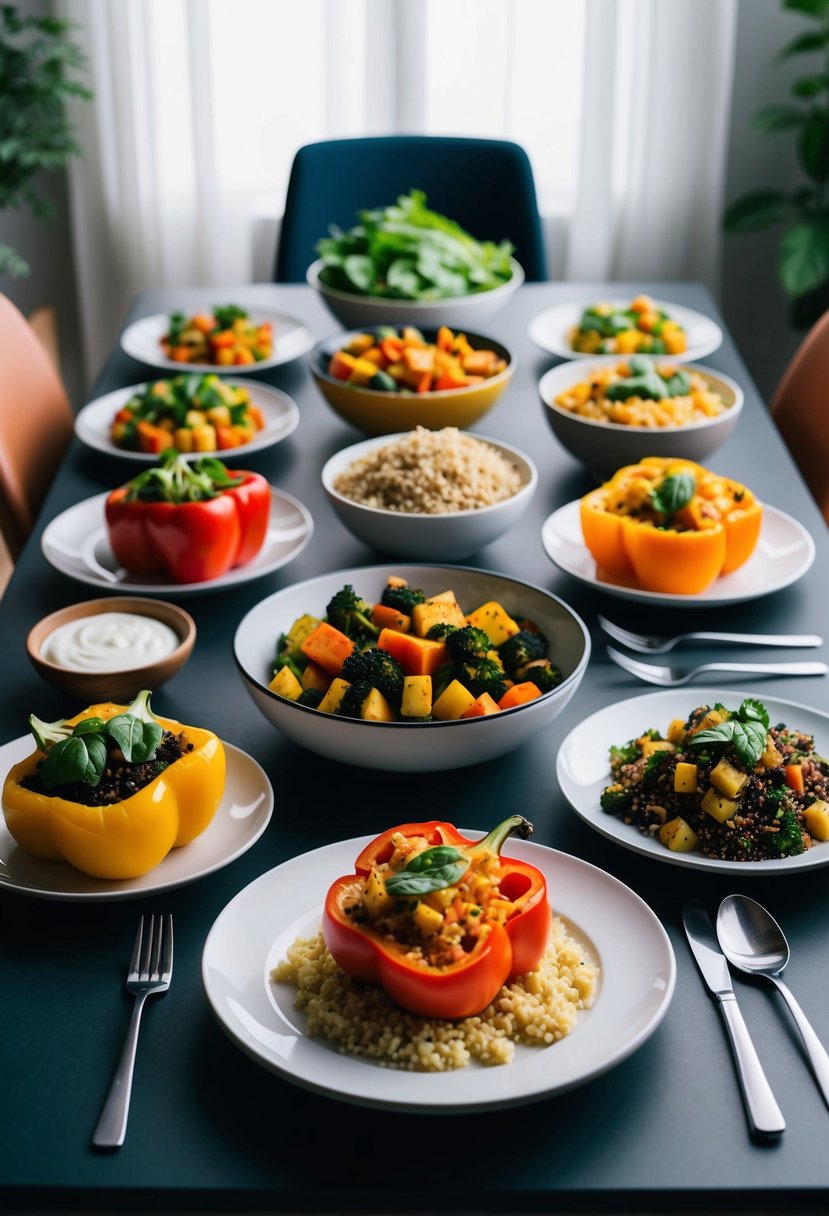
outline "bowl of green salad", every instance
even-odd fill
[[[347,230],[334,229],[316,245],[320,256],[308,269],[306,277],[336,319],[349,330],[380,324],[434,328],[444,324],[454,328],[473,328],[500,310],[524,280],[523,269],[513,257],[510,241],[478,241],[455,222],[427,208],[424,192],[413,190],[392,205],[359,212],[357,225]]]

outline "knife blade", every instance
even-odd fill
[[[752,1133],[759,1138],[769,1140],[779,1137],[785,1129],[785,1121],[763,1070],[734,994],[727,962],[720,949],[713,926],[700,900],[689,900],[683,905],[682,916],[686,937],[702,977],[718,1007],[724,1020],[733,1054],[746,1112]]]

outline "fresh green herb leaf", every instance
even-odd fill
[[[75,725],[72,734],[77,737],[81,735],[101,733],[105,728],[105,724],[104,719],[97,717],[91,717],[82,720]]]
[[[743,701],[739,710],[726,721],[715,726],[698,732],[687,742],[690,748],[707,747],[720,751],[731,746],[739,759],[745,766],[753,769],[765,748],[769,718],[765,708],[760,702],[750,698]]]
[[[763,725],[764,729],[768,730],[770,723],[769,715],[767,710],[763,703],[753,698],[745,698],[738,711],[738,717],[744,721],[755,721],[759,722]]]
[[[28,720],[30,729],[38,749],[45,752],[55,744],[70,737],[72,733],[72,727],[67,725],[64,719],[51,722],[45,722],[37,718],[34,714],[30,714]]]
[[[386,890],[394,896],[421,896],[451,886],[461,877],[468,867],[468,862],[457,849],[451,846],[440,845],[426,850],[412,858],[404,869],[386,879]]]
[[[667,516],[671,516],[689,504],[693,498],[696,488],[695,478],[692,474],[685,472],[668,476],[651,491],[651,500],[654,510]]]
[[[608,400],[621,401],[634,397],[645,399],[660,400],[665,398],[668,394],[665,381],[655,372],[631,376],[619,380],[607,387],[605,395]]]
[[[78,782],[94,787],[99,784],[107,764],[107,749],[101,734],[76,735],[53,744],[38,769],[38,774],[45,788],[52,789]]]
[[[238,319],[247,319],[249,315],[247,311],[242,308],[231,304],[231,305],[213,307],[213,315],[220,330],[232,328],[234,321]]]
[[[112,718],[106,725],[107,732],[121,750],[127,763],[143,763],[153,757],[161,741],[163,733],[161,726],[156,722],[143,721],[128,712]]]

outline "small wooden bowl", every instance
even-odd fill
[[[36,671],[46,681],[87,705],[110,700],[119,703],[131,701],[141,688],[154,691],[173,676],[187,661],[195,643],[197,625],[188,613],[170,602],[140,597],[107,597],[74,604],[49,614],[32,627],[26,639],[27,654]],[[131,613],[159,620],[174,630],[180,642],[173,652],[159,660],[124,670],[84,672],[70,669],[54,663],[41,656],[41,648],[48,635],[58,627],[72,621],[109,612]]]

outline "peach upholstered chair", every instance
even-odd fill
[[[783,376],[771,404],[772,416],[825,519],[829,524],[829,310],[815,324],[806,336]]]
[[[11,556],[16,558],[31,531],[44,497],[72,435],[73,415],[60,378],[46,350],[25,318],[8,298],[0,294],[0,528]]]

